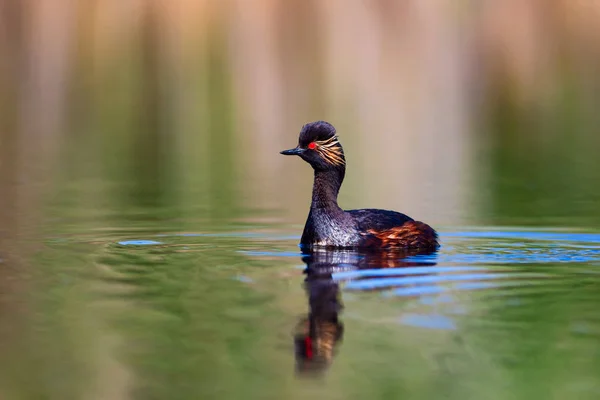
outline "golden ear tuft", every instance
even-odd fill
[[[336,135],[326,140],[315,142],[317,146],[316,148],[320,155],[329,163],[333,165],[340,166],[345,166],[345,161],[343,153],[342,148]]]

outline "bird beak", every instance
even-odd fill
[[[296,147],[296,148],[285,150],[280,152],[280,154],[287,155],[301,155],[305,150],[299,147]]]

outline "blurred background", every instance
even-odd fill
[[[416,1],[184,1],[62,1],[52,3],[31,1],[0,1],[0,94],[2,210],[19,210],[45,198],[68,197],[72,202],[124,209],[118,201],[151,207],[167,202],[198,216],[220,216],[252,209],[302,224],[307,211],[312,173],[301,161],[279,156],[278,151],[295,145],[301,125],[321,118],[336,125],[350,164],[340,203],[349,208],[369,206],[398,209],[437,225],[473,224],[597,226],[600,218],[597,158],[600,50],[598,28],[600,5],[597,1],[537,0],[502,2],[441,1],[428,4]],[[30,211],[11,213],[13,219]]]
[[[290,234],[299,233],[308,211],[313,172],[301,160],[280,156],[278,151],[295,146],[301,125],[314,120],[327,120],[337,128],[349,165],[339,204],[347,208],[377,207],[399,210],[443,230],[459,226],[512,226],[591,230],[600,225],[600,170],[597,158],[600,147],[600,1],[590,0],[433,1],[353,0],[225,0],[62,0],[58,1],[0,0],[0,314],[5,317],[0,337],[20,337],[19,320],[32,305],[16,299],[31,290],[28,278],[36,273],[31,261],[44,248],[36,238],[65,233],[87,235],[85,241],[101,240],[103,230],[224,231],[245,227],[287,226]]]

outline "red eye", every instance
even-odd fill
[[[308,147],[308,149],[314,150],[316,147],[316,143],[314,142],[310,142],[312,143],[309,143],[307,147]]]

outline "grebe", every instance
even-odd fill
[[[433,250],[438,247],[438,236],[435,230],[425,223],[417,221],[402,213],[387,210],[371,209],[343,210],[338,206],[337,197],[345,175],[346,162],[343,150],[333,126],[326,121],[316,121],[303,126],[300,132],[298,146],[292,149],[281,151],[282,155],[297,155],[310,164],[314,171],[314,180],[310,210],[301,239],[300,246],[306,248],[318,247],[339,248],[395,248]]]

